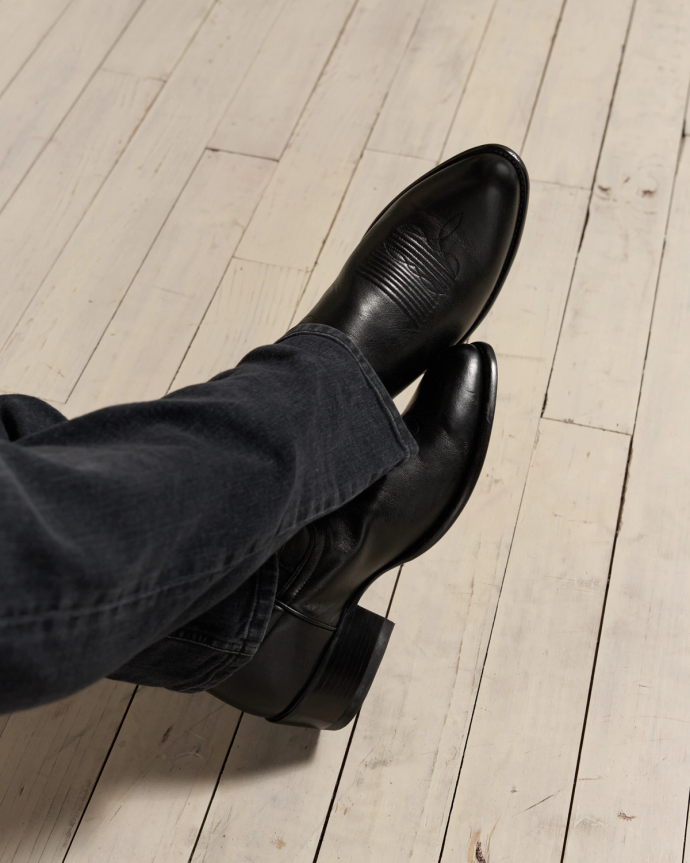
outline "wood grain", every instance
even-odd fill
[[[146,0],[121,39],[106,59],[104,69],[144,77],[167,79],[212,7],[214,0]]]
[[[175,388],[207,380],[214,375],[233,367],[253,348],[275,341],[289,329],[289,323],[303,288],[306,275],[305,271],[247,261],[235,258],[230,265],[174,381]]]

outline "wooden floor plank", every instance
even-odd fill
[[[126,684],[102,681],[77,695],[44,707],[11,715],[0,737],[0,858],[8,863],[61,863],[131,697],[133,687]]]
[[[159,689],[142,688],[137,692],[64,863],[111,863],[115,860],[145,860],[151,863],[187,863],[241,713],[206,693],[190,696]]]
[[[559,861],[562,852],[596,645],[627,461],[629,438],[620,434],[543,420],[531,465],[493,631],[449,825],[442,861],[500,859]]]
[[[0,389],[26,392],[65,402],[199,159],[212,132],[261,45],[284,0],[226,0],[217,4],[128,146],[1,353]],[[65,303],[69,303],[70,315],[63,315]]]
[[[426,5],[367,145],[372,149],[438,161],[475,58],[495,4],[495,0],[431,0]],[[456,25],[462,19],[462,28]]]
[[[591,188],[634,0],[610,0],[603,4],[598,0],[570,0],[565,5],[561,22],[522,154],[534,179]],[[579,154],[577,159],[572,158],[573,153]]]
[[[4,0],[0,5],[0,95],[48,33],[71,0]]]
[[[422,0],[360,0],[310,100],[238,250],[238,256],[243,259],[307,270],[313,266],[365,144],[382,102],[423,6]]]
[[[690,263],[690,152],[686,145],[681,159],[654,316],[619,535],[614,558],[564,862],[633,863],[654,860],[682,861],[687,811],[690,768],[690,708],[686,684],[690,670],[690,583],[687,576],[690,565],[690,436],[690,400],[688,389],[690,302],[686,279]]]
[[[409,859],[417,862],[438,859],[510,546],[536,433],[561,317],[586,209],[587,192],[537,182],[533,188],[531,213],[514,270],[492,312],[473,339],[491,342],[499,353],[498,407],[487,461],[468,508],[448,534],[424,556],[404,566],[391,612],[398,633],[385,658],[372,695],[364,706],[352,743],[318,861],[326,863],[347,857],[369,861]]]
[[[587,228],[582,245],[549,390],[546,416],[628,433],[632,431],[648,337],[648,330],[663,246],[669,203],[675,175],[690,73],[690,6],[683,0],[638,0],[596,179]]]
[[[354,6],[353,0],[333,0],[320,6],[316,15],[313,0],[295,0],[287,4],[210,142],[212,148],[276,159],[280,158],[297,121]]]
[[[206,151],[112,320],[67,403],[65,413],[71,417],[120,401],[142,401],[161,397],[167,392],[226,269],[233,252],[270,177],[275,163],[250,157]],[[225,330],[233,319],[237,321],[238,309],[225,316]]]
[[[98,67],[143,0],[123,0],[117,3],[104,3],[97,0],[73,0],[67,10],[22,69],[0,99],[0,209],[4,206]]]
[[[0,257],[5,284],[11,288],[0,293],[0,345],[4,344],[94,198],[158,93],[161,85],[158,81],[99,70],[0,216]]]
[[[498,0],[444,148],[443,160],[471,147],[491,142],[505,144],[520,153],[564,0]]]
[[[144,78],[158,78],[166,80],[213,5],[214,0],[146,0],[123,37],[106,59],[103,68]]]
[[[194,856],[189,863],[223,863],[234,858],[238,851],[254,863],[289,860],[293,863],[312,863],[352,727],[340,731],[320,733],[311,729],[274,725],[252,716],[244,716],[222,775]],[[366,593],[361,604],[378,614],[385,615],[398,571],[393,570],[380,578]]]

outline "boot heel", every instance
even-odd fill
[[[370,688],[386,649],[394,624],[390,621],[365,609],[355,605],[345,613],[318,667],[307,686],[295,701],[281,713],[268,719],[273,723],[312,727],[324,730],[337,730],[347,725],[359,710]]]

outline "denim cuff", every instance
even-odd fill
[[[403,461],[418,452],[417,443],[404,422],[393,400],[367,359],[352,339],[344,333],[332,327],[316,323],[302,323],[294,327],[275,343],[278,344],[289,339],[302,336],[315,336],[328,339],[341,345],[351,356],[357,364],[363,377],[375,395],[381,410],[382,416],[403,452]],[[308,341],[303,339],[305,349],[309,349]]]

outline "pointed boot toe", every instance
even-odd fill
[[[513,151],[500,145],[486,145],[463,152],[433,169],[398,195],[374,221],[332,285],[302,322],[323,323],[345,332],[357,343],[391,394],[396,394],[421,374],[442,350],[468,338],[495,302],[518,250],[527,211],[530,184],[525,166]]]
[[[275,605],[266,635],[253,659],[211,692],[226,703],[274,722],[333,730],[344,727],[358,711],[374,679],[393,628],[392,622],[357,605],[360,597],[379,575],[425,552],[450,528],[472,493],[484,461],[492,427],[496,395],[496,360],[490,345],[459,345],[444,352],[424,376],[404,418],[419,444],[419,452],[340,509],[300,530],[279,552],[280,579]]]

